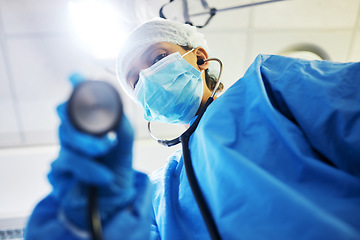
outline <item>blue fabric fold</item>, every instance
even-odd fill
[[[310,61],[278,56],[259,55],[243,77],[211,104],[201,120],[197,129],[190,139],[190,151],[197,179],[223,239],[360,239],[360,76],[360,63],[339,63],[327,61]],[[170,159],[165,167],[151,175],[155,194],[153,202],[154,218],[161,239],[210,239],[204,223],[190,189],[186,176],[181,154],[177,153]]]

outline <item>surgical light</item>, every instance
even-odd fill
[[[68,7],[77,33],[82,40],[91,51],[95,58],[100,59],[109,59],[116,58],[126,34],[122,29],[121,24],[121,20],[119,12],[111,2],[106,0],[74,0],[69,2]]]

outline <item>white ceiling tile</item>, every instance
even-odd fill
[[[247,37],[246,33],[233,31],[205,31],[206,29],[203,31],[208,43],[209,47],[211,56],[219,58],[223,64],[223,72],[221,80],[226,88],[230,86],[244,74],[246,69],[244,69],[245,64],[244,59],[244,53],[246,52],[247,44]],[[217,63],[213,62],[211,67],[217,68],[219,67]]]
[[[22,143],[22,139],[19,130],[18,124],[18,120],[16,116],[13,104],[10,99],[6,101],[1,99],[0,104],[0,147],[14,146],[18,145]]]
[[[290,1],[290,0],[258,6],[254,8],[254,13],[253,26],[256,28],[262,28],[273,29],[286,28],[290,29],[299,28],[313,29],[318,28],[325,29],[352,28],[355,24],[358,12],[360,1],[356,0],[304,0]]]
[[[102,79],[116,82],[115,77],[109,74],[88,55],[80,50],[76,43],[69,38],[40,38],[38,39],[14,39],[8,40],[8,46],[10,63],[15,89],[16,97],[18,101],[22,125],[24,130],[26,139],[37,142],[42,139],[53,139],[53,135],[56,131],[58,126],[58,121],[55,109],[57,105],[67,99],[70,94],[71,88],[68,78],[72,73],[77,72],[81,73],[86,77],[92,79]],[[34,137],[33,132],[38,132],[38,138]]]
[[[53,0],[49,1],[43,0],[27,0],[25,1],[16,0],[12,1],[1,1],[1,16],[5,34],[14,34],[37,33],[55,33],[68,32],[71,26],[71,20],[67,5],[68,1],[66,0]]]
[[[15,111],[13,104],[12,99],[7,99],[9,100],[1,100],[0,102],[0,138],[4,138],[1,135],[3,133],[17,133],[19,130],[18,123]]]
[[[107,72],[88,54],[80,50],[75,42],[70,38],[40,38],[38,39],[13,39],[8,41],[10,63],[16,91],[21,100],[32,100],[36,98],[44,99],[69,93],[70,87],[68,80],[69,75],[75,72],[79,72],[93,79],[105,78],[114,77]]]
[[[247,60],[248,65],[253,61],[258,54],[277,54],[292,46],[300,44],[312,44],[322,49],[330,56],[331,60],[343,62],[347,60],[347,54],[351,38],[351,31],[275,31],[269,31],[267,32],[257,32],[253,34],[252,41],[252,46],[250,55]]]
[[[10,84],[5,65],[5,60],[3,52],[0,46],[0,124],[0,147],[16,145],[20,144],[21,140],[19,131],[18,120],[16,116],[15,105],[14,107],[15,102],[13,102],[13,96]]]
[[[0,148],[9,147],[18,146],[22,144],[22,139],[19,132],[1,132],[0,135]]]
[[[40,99],[34,96],[34,100],[30,101],[20,101],[19,105],[21,118],[25,134],[33,132],[52,131],[56,132],[56,128],[58,125],[58,118],[56,112],[56,107],[59,103],[56,98]]]
[[[348,60],[351,61],[355,61],[360,62],[360,30],[355,33],[355,37],[353,42],[353,46],[351,48],[350,55]]]
[[[0,101],[3,101],[10,100],[12,97],[9,80],[8,77],[6,66],[5,64],[6,64],[4,53],[2,48],[0,44]],[[3,40],[1,39],[0,39],[1,42]]]
[[[360,4],[359,4],[357,16],[357,23],[355,27],[359,30],[360,30]],[[359,1],[360,3],[360,0]]]

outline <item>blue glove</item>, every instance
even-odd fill
[[[61,147],[58,158],[52,163],[51,170],[48,176],[50,182],[53,186],[53,191],[36,206],[28,222],[25,238],[27,240],[41,240],[50,238],[54,240],[67,239],[67,240],[86,239],[90,237],[88,222],[88,194],[89,186],[98,186],[98,207],[100,212],[104,238],[108,240],[118,239],[121,232],[121,238],[130,240],[149,239],[151,220],[151,187],[147,175],[133,170],[132,163],[133,130],[128,120],[125,116],[114,131],[116,134],[96,137],[78,131],[71,123],[67,113],[67,102],[58,106],[57,111],[62,122],[59,128],[59,136]],[[73,76],[69,79],[75,86],[84,80],[82,76],[78,74]]]
[[[53,186],[52,196],[59,201],[61,210],[69,221],[82,229],[88,229],[87,194],[90,185],[99,187],[99,197],[98,204],[102,221],[105,222],[110,218],[115,211],[127,207],[133,200],[135,195],[132,164],[132,149],[134,134],[128,119],[124,116],[115,131],[115,135],[107,135],[99,137],[94,136],[78,131],[72,124],[67,113],[67,102],[58,106],[57,111],[62,123],[59,128],[59,138],[61,146],[60,152],[58,158],[51,164],[51,171],[48,176],[50,182]],[[81,81],[81,77],[78,75],[70,80],[76,80],[75,85]]]

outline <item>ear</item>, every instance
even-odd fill
[[[195,54],[197,58],[197,64],[198,66],[201,71],[206,70],[209,66],[209,62],[204,62],[200,60],[204,60],[208,59],[208,54],[205,49],[201,47],[197,47],[194,51]],[[201,64],[202,63],[204,64]]]

